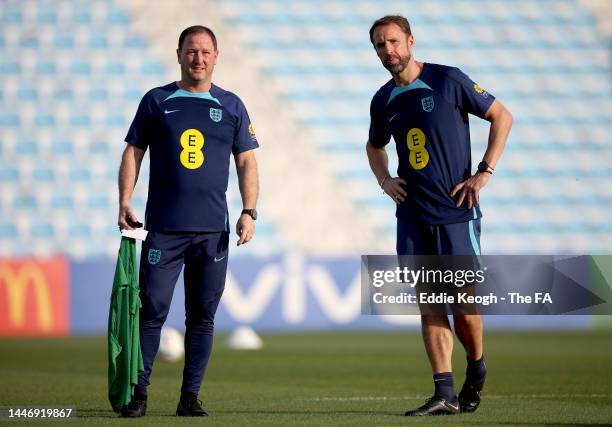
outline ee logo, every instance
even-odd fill
[[[183,166],[188,169],[198,169],[204,162],[204,155],[202,151],[204,144],[204,136],[198,129],[187,129],[181,134],[180,143],[183,148],[180,154],[180,161]]]
[[[430,159],[428,151],[425,149],[426,137],[423,131],[418,128],[411,128],[407,134],[407,145],[410,152],[409,157],[409,161],[414,170],[420,170],[426,167]]]

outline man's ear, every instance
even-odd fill
[[[180,53],[181,53],[179,49],[177,47],[176,51],[177,55],[177,62],[180,63]]]

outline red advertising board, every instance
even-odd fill
[[[34,258],[0,259],[0,336],[61,336],[68,335],[69,329],[69,303],[68,262],[62,255],[49,258],[41,259]]]

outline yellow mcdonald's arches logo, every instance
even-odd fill
[[[15,268],[5,263],[0,263],[0,293],[2,290],[7,298],[7,308],[8,318],[10,326],[17,328],[25,326],[26,322],[26,298],[28,294],[28,290],[32,289],[36,304],[37,319],[39,328],[43,331],[50,331],[53,327],[53,312],[51,298],[46,278],[42,271],[40,266],[33,262],[27,262],[22,265]]]

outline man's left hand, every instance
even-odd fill
[[[456,185],[452,190],[450,194],[454,199],[456,195],[456,206],[459,207],[467,200],[467,208],[471,209],[474,204],[479,205],[479,191],[486,185],[491,175],[487,172],[478,172],[466,180]]]
[[[236,234],[239,236],[239,240],[237,242],[237,246],[245,244],[251,240],[255,233],[255,222],[251,216],[247,214],[242,214],[239,219],[236,225]]]

